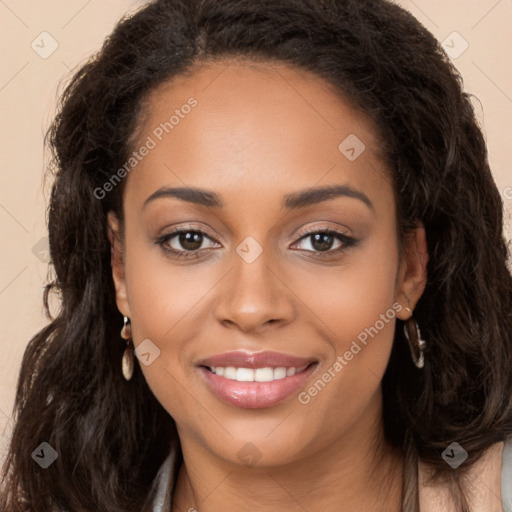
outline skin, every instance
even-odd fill
[[[308,404],[299,403],[296,393],[277,405],[262,409],[242,409],[221,402],[206,386],[196,366],[198,359],[233,350],[272,350],[316,359],[319,364],[303,390],[307,389],[349,349],[353,340],[397,303],[397,318],[409,318],[425,287],[428,253],[422,224],[404,240],[404,252],[399,252],[395,199],[388,172],[377,153],[378,144],[373,124],[321,79],[284,65],[235,61],[219,61],[167,82],[152,93],[135,148],[139,146],[192,95],[199,103],[128,175],[124,192],[125,237],[121,240],[117,216],[109,214],[113,275],[119,312],[131,318],[134,347],[148,337],[160,350],[160,356],[149,366],[140,365],[153,393],[176,422],[184,457],[173,502],[172,511],[265,510],[299,511],[316,510],[378,510],[401,511],[401,456],[388,446],[383,435],[381,381],[392,347],[396,318],[391,319]],[[311,187],[344,184],[364,193],[373,205],[373,210],[357,198],[341,196],[289,212],[280,206],[284,195]],[[196,258],[178,260],[154,242],[172,227],[192,228],[206,232]],[[144,204],[145,200],[161,187],[201,187],[219,193],[225,205],[217,210],[166,196]],[[302,228],[332,229],[357,239],[356,245],[335,252],[343,243],[334,238],[326,258],[311,237],[297,236]],[[337,147],[350,134],[355,134],[367,147],[355,161],[349,161]],[[264,251],[249,264],[235,250],[247,236],[253,237]],[[253,443],[260,458],[254,466],[246,466],[236,453],[248,443]],[[166,245],[186,252],[177,235]]]

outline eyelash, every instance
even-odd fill
[[[307,250],[307,252],[314,252],[315,256],[320,258],[327,257],[340,253],[356,245],[358,241],[355,239],[335,230],[328,228],[320,229],[307,230],[299,233],[299,237],[298,242],[314,234],[323,234],[333,236],[339,240],[343,245],[336,249],[325,251],[313,251]],[[177,250],[166,247],[165,244],[175,236],[184,233],[192,232],[202,234],[203,236],[212,240],[203,230],[191,227],[189,228],[180,228],[174,229],[158,238],[155,243],[161,246],[164,251],[171,254],[178,259],[197,258],[202,249],[193,251]]]

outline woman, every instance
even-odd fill
[[[460,78],[433,36],[405,11],[386,0],[310,0],[157,0],[117,26],[98,55],[79,70],[63,95],[61,109],[48,134],[57,164],[49,211],[50,250],[57,279],[46,289],[59,291],[63,305],[56,318],[30,341],[23,360],[16,400],[16,423],[4,472],[1,510],[215,511],[222,510],[270,510],[497,511],[511,506],[512,364],[512,282],[502,230],[502,202],[488,166],[485,143]]]

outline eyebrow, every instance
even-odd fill
[[[285,195],[282,202],[282,207],[289,210],[302,208],[340,197],[347,197],[357,199],[364,203],[375,214],[375,209],[373,204],[370,200],[363,192],[359,191],[348,185],[342,184],[311,188]],[[188,202],[206,207],[219,209],[225,206],[220,196],[216,192],[194,187],[177,187],[173,188],[165,187],[157,190],[144,201],[143,209],[148,204],[156,199],[172,197]]]

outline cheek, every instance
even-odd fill
[[[158,356],[147,366],[137,360],[148,385],[154,395],[176,422],[187,425],[194,423],[198,410],[196,401],[190,398],[195,395],[195,390],[189,387],[190,376],[185,364],[187,343],[193,343],[194,338],[198,339],[202,330],[195,319],[196,311],[200,309],[204,293],[198,280],[188,279],[166,266],[148,266],[136,276],[137,270],[133,275],[130,300],[134,320],[132,332],[135,347],[149,339],[158,349]]]
[[[146,242],[141,242],[142,235],[127,237],[126,252],[126,277],[128,298],[132,315],[132,332],[135,348],[148,339],[158,348],[158,356],[147,366],[137,361],[152,392],[163,406],[176,421],[186,425],[198,415],[197,403],[190,397],[195,394],[195,390],[189,389],[187,383],[190,379],[190,362],[187,358],[187,352],[198,343],[208,341],[207,327],[207,317],[212,314],[205,305],[226,271],[219,266],[207,265],[180,265],[172,263],[159,247],[154,248]]]
[[[213,288],[218,280],[212,273],[212,267],[207,263],[200,265],[177,264],[172,262],[161,248],[149,242],[143,242],[141,234],[134,234],[131,243],[127,241],[126,254],[126,276],[128,296],[131,311],[135,319],[133,332],[136,339],[153,336],[156,343],[176,339],[180,332],[183,339],[183,324],[190,325],[190,321],[199,310],[207,292]]]
[[[364,332],[378,322],[377,327],[385,338],[392,337],[392,323],[394,323],[394,311],[392,307],[395,300],[395,283],[398,264],[398,252],[393,239],[387,237],[382,233],[364,240],[364,245],[351,253],[347,253],[342,265],[317,271],[312,279],[311,275],[301,273],[295,279],[294,286],[318,323],[324,324],[326,336],[330,339],[337,354],[342,353],[350,348],[351,341],[357,339],[362,332],[360,339],[364,339]],[[384,326],[380,317],[388,312]]]
[[[310,410],[312,423],[319,422],[315,428],[331,428],[334,433],[340,426],[340,422],[351,422],[360,415],[378,389],[388,361],[393,342],[397,309],[402,308],[395,300],[395,281],[398,262],[398,252],[392,238],[384,236],[375,238],[352,258],[346,258],[347,265],[316,275],[313,287],[309,281],[307,302],[330,345],[330,355],[318,373],[317,378],[298,401]],[[328,415],[323,415],[322,411],[328,411]],[[388,244],[387,239],[393,242]]]

